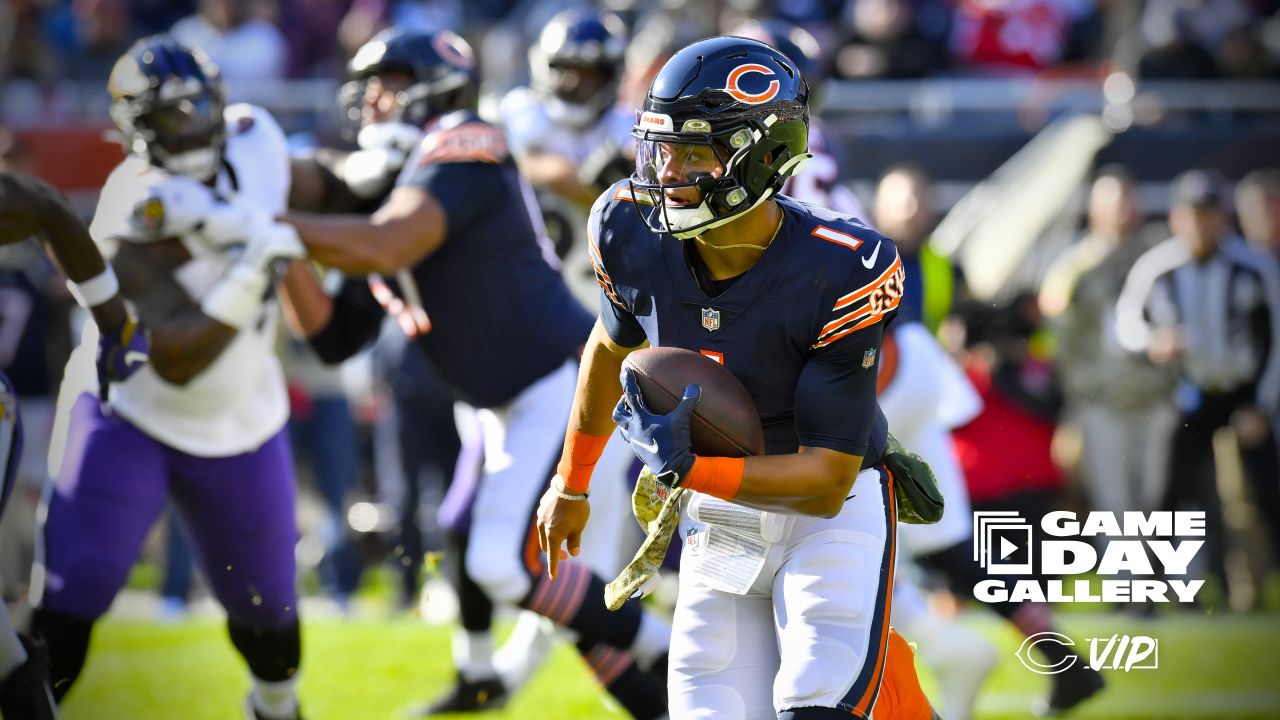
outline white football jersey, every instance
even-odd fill
[[[499,113],[506,130],[511,151],[516,156],[535,151],[553,153],[569,159],[576,165],[581,163],[604,142],[611,141],[623,148],[634,142],[630,132],[635,121],[635,113],[619,105],[614,105],[593,125],[579,131],[556,124],[547,113],[545,103],[541,96],[528,87],[517,87],[508,92],[500,102]]]
[[[635,121],[635,112],[620,105],[614,105],[593,126],[580,130],[574,130],[555,123],[548,114],[544,99],[529,87],[517,87],[508,92],[501,101],[499,111],[512,153],[517,157],[530,152],[544,152],[561,156],[579,167],[602,143],[611,142],[621,148],[631,147],[635,142],[630,133]],[[562,274],[572,293],[586,307],[594,312],[598,305],[598,286],[586,247],[586,232],[588,209],[550,192],[540,194],[539,211],[550,225],[556,218],[574,234],[568,251],[561,263]]]
[[[273,299],[263,303],[259,317],[247,323],[214,362],[185,386],[171,385],[146,366],[126,381],[112,386],[109,403],[114,411],[150,436],[188,455],[222,457],[253,451],[280,431],[287,422],[289,411],[285,380],[275,352],[278,323],[278,307]],[[265,109],[241,103],[225,109],[227,136],[224,166],[216,177],[217,191],[224,197],[257,205],[274,216],[285,212],[291,179],[285,134]],[[136,204],[147,197],[149,188],[169,176],[139,157],[129,156],[109,175],[89,231],[107,257],[113,257],[120,242],[134,241],[129,219]],[[180,238],[192,257],[175,272],[177,281],[197,303],[220,281],[239,253],[239,248],[212,245],[193,232]],[[95,389],[94,360],[98,338],[97,327],[90,321],[70,362],[62,394],[69,406],[80,392]]]
[[[981,398],[956,362],[948,355],[922,324],[897,322],[890,330],[898,343],[898,362],[896,372],[889,384],[877,397],[892,432],[905,447],[917,453],[931,465],[946,503],[946,511],[939,523],[928,525],[899,525],[900,536],[904,548],[912,555],[928,554],[971,538],[971,511],[964,477],[950,438],[950,430],[971,421],[982,410]]]

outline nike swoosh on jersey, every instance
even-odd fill
[[[145,353],[138,351],[131,350],[126,352],[123,359],[124,363],[127,367],[144,364],[149,361],[149,356]]]
[[[862,258],[862,262],[865,268],[870,269],[874,267],[877,259],[881,243],[877,240],[877,244],[870,256]]]
[[[648,444],[641,443],[637,441],[633,441],[633,444],[637,447],[651,453],[657,453],[659,449],[655,439]]]

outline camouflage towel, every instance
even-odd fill
[[[678,524],[681,497],[686,491],[682,489],[669,490],[659,484],[651,471],[646,468],[639,475],[633,495],[633,513],[642,530],[647,534],[645,539],[633,558],[614,580],[608,583],[605,589],[605,603],[610,610],[616,610],[643,588],[648,581],[656,575],[665,558],[671,538]]]

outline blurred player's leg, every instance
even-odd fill
[[[593,485],[591,496],[593,519],[584,532],[579,559],[600,577],[615,577],[644,538],[631,518],[630,483],[635,457],[628,444],[618,435],[608,442],[594,473],[597,480]],[[557,635],[555,624],[535,613],[527,611],[521,614],[513,631],[494,655],[495,668],[506,686],[513,689],[521,686],[538,671],[549,655]],[[593,669],[605,668],[605,675],[596,674],[606,688],[616,682],[622,686],[626,686],[625,674],[611,661],[587,660]],[[595,656],[609,655],[606,646],[594,652]],[[661,679],[665,683],[665,670]],[[615,677],[625,677],[620,682]]]
[[[172,491],[176,504],[181,509],[214,594],[227,611],[229,632],[234,646],[245,659],[253,676],[252,705],[259,720],[291,720],[299,715],[295,689],[301,656],[296,589],[295,544],[297,540],[294,485],[291,459],[285,434],[279,433],[255,452],[224,458],[201,458],[169,451],[174,474]]]
[[[539,613],[572,630],[587,644],[598,642],[632,653],[646,668],[665,655],[671,634],[668,625],[631,604],[616,612],[607,611],[603,601],[604,582],[580,562],[562,563],[560,575],[555,582],[546,577],[533,526],[534,510],[557,459],[576,374],[574,365],[568,364],[531,386],[503,411],[478,411],[485,450],[483,472],[472,511],[463,571],[492,601],[513,604]],[[506,691],[493,665],[491,637],[486,633],[464,632],[455,643],[455,663],[460,669],[459,684],[450,695],[428,708],[428,712],[474,709],[499,703]],[[648,687],[649,698],[661,692],[661,686],[650,677],[636,674]],[[460,462],[460,473],[467,460],[465,450]]]
[[[53,720],[57,715],[54,701],[49,687],[46,663],[42,655],[27,637],[20,638],[6,609],[0,607],[0,716],[7,718],[26,718],[32,720]],[[0,371],[0,477],[0,517],[2,517],[17,479],[23,451],[23,431],[16,394],[9,378]]]
[[[919,587],[912,580],[905,580],[900,572],[893,585],[893,623],[907,639],[917,643],[917,653],[937,678],[941,690],[938,702],[942,716],[950,720],[967,720],[971,715],[981,686],[999,662],[995,647],[980,634],[957,621],[930,611]]]
[[[922,563],[946,577],[953,590],[962,598],[972,597],[973,587],[988,577],[972,558],[971,548],[967,542],[919,558]],[[1100,674],[1086,664],[1074,663],[1067,671],[1051,676],[1052,689],[1044,710],[1057,712],[1066,710],[1077,705],[1103,689],[1105,682]],[[1026,636],[1055,630],[1054,616],[1047,605],[1033,602],[997,602],[986,605],[1007,620]],[[1047,656],[1051,664],[1059,661],[1067,649],[1052,643],[1041,643],[1036,647]]]
[[[105,416],[96,397],[81,394],[72,408],[64,457],[55,482],[43,530],[44,552],[43,581],[33,588],[33,634],[48,653],[53,693],[59,701],[70,689],[83,667],[93,623],[105,612],[125,582],[146,535],[165,507],[167,470],[163,447],[117,416]]]

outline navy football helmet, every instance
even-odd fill
[[[808,158],[808,85],[795,63],[778,50],[758,41],[735,37],[715,37],[691,44],[672,56],[654,78],[633,134],[637,139],[636,171],[631,180],[633,196],[653,207],[645,215],[650,228],[684,240],[729,222],[766,201]],[[691,200],[683,188],[697,188],[697,200]]]
[[[383,31],[359,48],[347,65],[348,80],[339,91],[339,101],[351,123],[358,125],[387,120],[421,128],[432,119],[452,111],[470,108],[474,105],[478,92],[476,61],[472,49],[464,39],[450,31],[428,32],[406,31],[392,28]],[[390,117],[374,119],[364,117],[364,106],[369,82],[375,78],[382,79],[392,75],[404,76],[405,86],[397,89],[395,107]]]
[[[108,90],[112,99],[110,116],[122,134],[126,152],[137,155],[170,172],[205,181],[215,176],[221,164],[226,137],[224,92],[217,67],[200,51],[183,47],[167,35],[156,35],[139,40],[114,64],[108,80]]]
[[[544,29],[530,51],[531,88],[545,99],[548,114],[554,122],[575,129],[584,129],[598,120],[616,101],[628,39],[626,28],[621,19],[613,13],[589,8],[576,8],[559,12]]]

